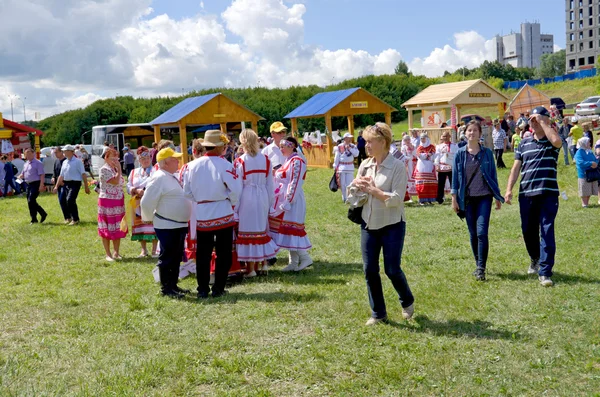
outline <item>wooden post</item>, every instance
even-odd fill
[[[36,158],[39,159],[40,159],[40,150],[41,146],[40,142],[40,138],[36,133],[34,140],[35,147],[34,149],[36,154]]]
[[[413,116],[413,110],[411,109],[407,109],[408,111],[408,128],[409,130],[413,129],[413,121],[414,123]]]
[[[352,134],[353,138],[353,142],[355,140],[354,137],[354,130],[355,132],[354,123],[354,117],[353,115],[349,115],[348,117],[347,115],[348,126],[348,130],[350,134]]]
[[[181,153],[183,154],[183,164],[186,164],[188,161],[187,139],[187,133],[186,124],[182,121],[181,120],[178,124],[179,128],[180,140]]]
[[[160,127],[159,125],[155,125],[154,128],[154,142],[156,142],[158,144],[161,139]]]
[[[325,120],[327,131],[328,129],[326,151],[327,149],[326,158],[328,159],[328,163],[325,165],[329,168],[331,167],[332,163],[332,158],[333,154],[332,152],[333,146],[333,142],[331,138],[332,130],[332,122],[330,113],[328,112],[325,116]]]
[[[292,118],[291,121],[291,128],[292,136],[296,138],[298,135],[299,134],[297,126],[297,120],[296,118]]]
[[[501,119],[504,117],[505,107],[505,103],[503,102],[499,103],[498,104],[498,118]]]
[[[257,122],[258,121],[254,120],[252,121],[251,122],[251,129],[254,131],[258,134]]]
[[[386,112],[385,115],[385,122],[391,129],[391,123],[392,121],[391,116],[391,112]]]
[[[220,128],[222,133],[226,135],[227,133],[227,124],[225,123],[220,123]]]

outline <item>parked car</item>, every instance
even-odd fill
[[[600,96],[593,96],[589,97],[582,102],[577,105],[575,109],[575,113],[577,116],[581,116],[600,115]]]
[[[555,105],[557,110],[559,111],[561,118],[564,117],[563,112],[563,111],[566,107],[566,105],[563,99],[559,97],[555,97],[550,99],[551,105]]]

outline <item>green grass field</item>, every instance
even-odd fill
[[[600,207],[582,209],[576,194],[575,168],[560,166],[560,187],[568,192],[568,201],[561,200],[557,222],[557,258],[554,288],[542,288],[535,277],[526,276],[528,260],[520,232],[518,206],[507,206],[492,214],[488,282],[475,282],[471,274],[474,267],[466,225],[451,212],[449,205],[431,207],[407,206],[407,232],[402,264],[416,299],[414,320],[402,321],[400,305],[388,280],[383,278],[391,324],[365,328],[364,324],[370,314],[362,269],[358,227],[348,221],[340,196],[326,190],[331,170],[310,169],[307,177],[308,231],[313,243],[314,267],[300,274],[283,274],[278,264],[268,277],[233,286],[228,297],[199,302],[191,298],[179,302],[160,297],[152,276],[153,260],[137,260],[138,245],[126,240],[123,245],[123,262],[106,263],[95,225],[96,196],[79,196],[83,223],[77,227],[62,226],[56,196],[44,195],[39,201],[51,213],[45,225],[29,225],[26,201],[22,197],[0,200],[3,227],[0,231],[0,396],[372,396],[376,395],[477,396],[600,396],[600,278],[595,233]],[[509,171],[501,170],[500,181],[505,186]],[[194,288],[193,278],[182,282],[183,287]],[[504,162],[513,163],[507,153]]]

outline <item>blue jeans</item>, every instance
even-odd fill
[[[377,230],[367,230],[364,223],[361,227],[361,248],[364,265],[364,269],[370,305],[372,312],[372,317],[380,319],[388,317],[387,315],[380,274],[379,258],[382,248],[385,273],[392,283],[399,296],[401,305],[405,308],[413,304],[414,298],[410,289],[404,273],[400,267],[406,229],[406,223],[403,221]]]
[[[485,270],[489,251],[489,241],[488,237],[489,223],[492,208],[493,196],[489,196],[473,197],[468,197],[466,203],[465,211],[466,215],[466,221],[470,235],[470,241],[476,264],[478,270]]]
[[[70,219],[70,214],[68,209],[67,200],[67,194],[66,190],[64,186],[59,186],[57,192],[58,200],[65,220]]]
[[[577,151],[577,149],[576,145],[571,145],[573,146],[569,146],[569,151],[571,154],[572,159],[574,159],[575,155]]]
[[[21,192],[21,190],[19,186],[15,183],[14,178],[7,178],[9,179],[5,179],[4,192],[5,197],[8,193],[9,192],[8,189],[9,185],[13,190],[15,195],[16,194],[20,194]]]
[[[519,201],[522,231],[527,251],[532,261],[539,260],[540,267],[539,276],[544,276],[551,277],[555,259],[556,246],[555,242],[554,223],[559,207],[558,196],[544,194],[535,196],[519,196]]]
[[[565,139],[563,139],[562,142],[562,150],[563,152],[565,165],[569,165],[569,150],[568,145]]]

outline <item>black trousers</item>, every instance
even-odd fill
[[[27,193],[27,199],[31,220],[33,222],[37,222],[37,215],[38,213],[43,217],[47,215],[46,211],[37,203],[37,198],[39,195],[40,181],[28,182]]]
[[[438,183],[437,196],[436,198],[438,203],[441,204],[444,202],[445,188],[446,180],[447,178],[451,184],[452,180],[452,173],[451,171],[449,172],[438,172]]]
[[[223,229],[211,231],[205,231],[197,230],[196,270],[199,294],[207,294],[209,290],[210,272],[210,264],[214,247],[216,255],[215,279],[212,290],[213,295],[222,293],[224,291],[232,260],[233,236],[233,227],[228,227]]]
[[[81,181],[65,181],[64,185],[66,193],[66,202],[68,215],[68,219],[72,219],[72,221],[77,222],[80,220],[78,211],[77,202],[76,202],[82,183]]]
[[[504,150],[502,149],[494,149],[497,167],[498,168],[506,168],[506,166],[504,162],[502,157]]]
[[[179,273],[179,266],[183,256],[185,237],[188,231],[187,227],[172,229],[155,229],[156,234],[160,245],[160,252],[158,260],[158,265],[160,273],[161,283],[161,289],[163,293],[173,291],[177,285]]]
[[[358,159],[358,163],[360,166],[360,164],[363,160],[367,159],[366,149],[365,148],[361,148],[360,150],[359,148],[359,154],[357,158]]]

